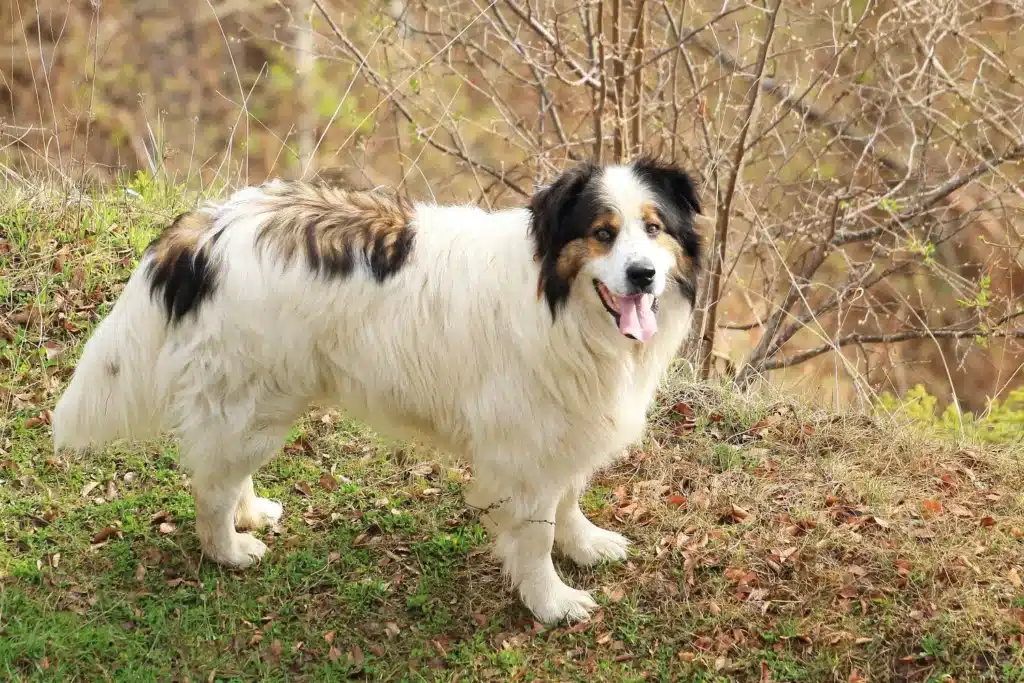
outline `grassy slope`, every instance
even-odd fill
[[[258,569],[235,573],[200,561],[191,498],[172,443],[118,445],[90,458],[52,457],[46,411],[71,371],[77,347],[116,294],[145,243],[185,201],[142,183],[139,197],[121,192],[83,204],[65,204],[23,194],[0,197],[0,646],[0,678],[18,680],[335,680],[353,674],[373,679],[486,680],[873,680],[1023,680],[1024,559],[1021,452],[929,443],[905,430],[817,412],[783,401],[744,399],[710,387],[667,388],[646,443],[597,479],[584,502],[593,520],[634,538],[636,551],[628,562],[585,571],[559,563],[569,583],[593,590],[603,607],[591,622],[573,627],[539,628],[502,583],[481,527],[460,503],[466,468],[413,460],[399,466],[392,451],[363,428],[321,409],[296,426],[289,448],[257,476],[257,488],[286,504],[281,527],[261,534],[273,549]]]

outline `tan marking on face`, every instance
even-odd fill
[[[591,224],[587,236],[571,241],[561,250],[556,266],[556,272],[559,277],[566,280],[573,280],[588,261],[600,258],[611,251],[615,237],[621,228],[621,221],[616,213],[606,213],[598,216]],[[604,243],[596,237],[598,230],[606,229],[612,232],[612,240]]]
[[[662,231],[654,239],[657,245],[664,249],[673,255],[673,266],[670,274],[674,276],[680,276],[689,281],[695,282],[697,271],[693,259],[688,256],[679,242],[666,232]]]
[[[348,275],[358,259],[368,262],[379,280],[393,273],[405,262],[412,244],[412,209],[403,199],[378,192],[356,191],[297,183],[287,183],[267,189],[266,193],[273,204],[270,217],[263,226],[256,241],[268,241],[278,253],[288,260],[304,256],[311,267]]]
[[[199,212],[192,212],[179,215],[159,236],[150,247],[155,261],[160,264],[171,264],[175,262],[184,254],[194,254],[201,239],[213,228],[214,222],[209,215]]]
[[[657,225],[661,231],[664,229],[664,225],[656,208],[653,204],[644,204],[641,211],[642,218],[645,226],[649,224]]]

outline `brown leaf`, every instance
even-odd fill
[[[923,515],[927,518],[936,516],[942,512],[943,507],[940,501],[933,499],[924,499],[921,504]]]
[[[993,517],[989,516],[986,516],[981,519],[981,526],[986,527],[993,527],[996,523]]]
[[[168,535],[172,533],[176,530],[176,526],[172,523],[168,522],[162,522],[158,528],[159,533],[163,535]]]
[[[325,472],[320,476],[319,483],[321,488],[328,492],[334,492],[338,487],[338,481],[330,474]]]
[[[395,622],[385,622],[385,634],[389,637],[387,638],[392,638],[397,635],[402,631]]]
[[[472,619],[476,622],[479,627],[483,628],[487,626],[488,622],[488,618],[485,614],[477,613],[472,615]]]
[[[341,651],[337,648],[331,645],[328,652],[328,657],[331,662],[337,661],[341,655]]]
[[[760,661],[760,679],[761,683],[771,683],[773,679],[772,678],[771,671],[766,661]]]
[[[898,559],[894,562],[897,572],[900,576],[907,576],[910,571],[910,564],[908,560],[902,559]]]
[[[279,660],[282,650],[282,643],[278,638],[271,642],[270,651],[271,656],[275,661]]]
[[[694,411],[689,405],[685,403],[679,402],[674,405],[672,409],[676,414],[684,418],[692,418],[694,415]]]
[[[853,669],[850,674],[848,678],[848,683],[867,683],[868,679],[864,678],[857,669]]]
[[[358,645],[354,645],[350,650],[349,654],[354,664],[358,665],[362,665],[365,660],[364,654]]]
[[[52,361],[57,359],[61,353],[61,347],[56,341],[47,341],[42,344],[47,361]]]
[[[305,480],[301,480],[295,483],[294,487],[297,492],[305,496],[310,497],[312,496],[312,491],[310,486]]]
[[[335,637],[335,632],[336,631],[332,630],[327,632],[323,635],[324,640],[330,645],[334,643],[333,642]]]
[[[708,415],[708,421],[712,423],[718,423],[724,421],[724,416],[718,413],[713,413]]]
[[[1018,540],[1024,538],[1024,533],[1018,527],[1013,527],[1010,531],[1011,535]]]
[[[172,514],[168,511],[164,510],[156,513],[151,516],[150,524],[155,525],[172,520]]]
[[[612,588],[606,586],[601,589],[602,591],[611,602],[617,602],[623,599],[625,595],[624,591],[618,587]]]
[[[671,506],[679,507],[683,506],[687,503],[687,499],[684,495],[674,494],[669,496],[667,500],[667,504]]]
[[[135,577],[136,581],[141,583],[144,579],[147,572],[146,566],[141,562],[137,566],[135,570]]]
[[[949,503],[946,507],[954,516],[961,517],[972,517],[973,513],[969,510],[963,506],[956,503]]]
[[[682,651],[677,654],[679,659],[685,662],[693,662],[696,658],[696,654],[692,652]]]
[[[12,473],[16,473],[19,471],[19,467],[17,463],[12,459],[8,458],[0,461],[0,469],[4,469]]]
[[[106,500],[109,501],[113,500],[118,497],[118,492],[115,483],[113,479],[110,479],[106,487],[105,496]]]
[[[100,530],[92,537],[91,542],[94,544],[103,543],[111,537],[120,535],[120,530],[113,526],[107,526]]]
[[[1011,567],[1007,575],[1008,579],[1013,586],[1019,589],[1024,587],[1020,576],[1016,568]]]
[[[37,427],[44,424],[44,420],[40,417],[30,417],[25,420],[23,424],[24,428],[29,429]]]

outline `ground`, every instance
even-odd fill
[[[1024,473],[1021,447],[975,446],[936,440],[890,420],[812,409],[787,396],[742,396],[721,387],[688,383],[682,367],[665,383],[647,438],[595,479],[583,502],[590,519],[635,541],[629,560],[584,571],[561,559],[557,564],[569,584],[591,590],[602,607],[588,623],[542,627],[503,584],[480,523],[461,501],[470,468],[415,448],[390,446],[333,411],[318,407],[296,426],[284,452],[256,476],[257,492],[283,502],[285,515],[278,527],[258,533],[272,549],[257,568],[231,572],[200,558],[187,475],[178,469],[172,441],[116,445],[90,456],[53,455],[47,413],[69,375],[82,342],[113,300],[147,242],[190,199],[140,179],[115,193],[79,199],[20,191],[0,197],[0,649],[0,676],[5,680],[506,680],[854,681],[919,680],[1024,681]]]

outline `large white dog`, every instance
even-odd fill
[[[198,533],[204,554],[224,566],[247,567],[268,550],[255,536],[235,530],[259,528],[283,514],[280,504],[255,496],[251,474],[278,452],[291,425],[313,403],[336,405],[388,436],[420,439],[472,461],[474,476],[465,501],[482,510],[505,574],[537,619],[547,622],[585,618],[596,605],[587,592],[569,587],[558,576],[551,558],[553,545],[581,566],[626,556],[627,538],[591,524],[577,503],[590,475],[641,436],[656,387],[690,328],[701,248],[692,223],[701,206],[689,176],[671,165],[644,158],[628,165],[575,167],[535,195],[528,208],[489,212],[471,206],[410,205],[389,194],[276,182],[238,191],[225,202],[181,215],[150,245],[112,310],[87,343],[73,379],[54,411],[54,447],[91,448],[121,437],[149,438],[168,428],[180,439],[182,464],[191,471]]]

